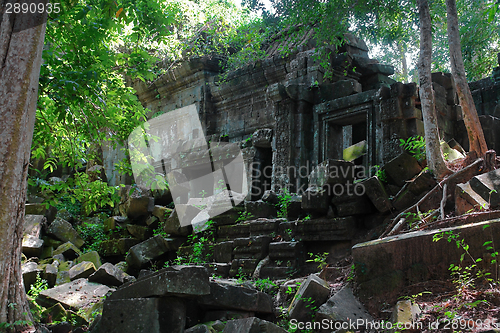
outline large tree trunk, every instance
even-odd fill
[[[432,41],[431,21],[428,0],[418,0],[420,27],[420,53],[418,66],[420,91],[421,106],[423,117],[425,133],[426,149],[426,154],[428,165],[438,179],[444,178],[450,171],[445,164],[440,147],[440,142],[435,105],[434,92],[432,87],[431,68]]]
[[[26,182],[35,117],[39,76],[45,29],[46,14],[35,15],[5,14],[0,18],[0,323],[13,323],[17,321],[31,321],[31,315],[22,281],[21,266],[21,251],[26,193]],[[34,331],[32,325],[24,325],[27,331]],[[7,1],[0,0],[0,6],[4,6]],[[19,326],[15,331],[21,331]]]
[[[487,146],[474,102],[467,82],[461,49],[458,22],[458,18],[455,0],[446,0],[447,12],[447,27],[449,48],[450,54],[451,72],[455,82],[458,95],[463,114],[464,122],[467,130],[469,141],[469,151],[475,151],[480,156],[484,156],[487,150]]]

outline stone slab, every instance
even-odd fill
[[[227,322],[225,327],[223,333],[252,333],[256,332],[277,333],[286,333],[286,330],[272,323],[255,317],[245,318],[241,319],[231,320]]]
[[[209,276],[206,268],[199,266],[174,266],[162,269],[155,273],[147,276],[129,284],[123,286],[114,292],[108,299],[142,298],[147,297],[180,296],[188,297],[206,295],[210,294]]]
[[[126,256],[126,260],[130,267],[137,268],[141,268],[146,266],[153,260],[170,251],[176,251],[182,244],[184,240],[178,239],[165,238],[159,235],[158,235],[131,247],[127,255]]]
[[[208,309],[230,309],[263,313],[272,313],[273,305],[272,297],[267,294],[260,292],[256,290],[219,281],[210,282],[210,295],[201,296],[198,300],[199,304]]]
[[[308,277],[301,285],[294,297],[288,309],[288,313],[290,318],[300,321],[309,321],[313,318],[314,314],[313,308],[323,304],[328,298],[330,291],[328,283],[314,274]]]
[[[142,298],[111,300],[106,300],[104,303],[102,317],[98,325],[98,330],[92,333],[137,333],[141,332],[156,333],[162,333],[166,332],[173,333],[183,333],[186,321],[186,306],[183,300],[170,297],[166,298]]]
[[[54,305],[59,302],[67,309],[76,310],[83,307],[87,307],[89,304],[98,302],[110,291],[115,290],[104,285],[90,282],[86,279],[82,278],[71,282],[63,284],[47,290],[41,291],[37,299],[37,303],[45,307],[49,307]]]
[[[369,321],[373,320],[372,316],[368,313],[364,307],[358,299],[356,299],[350,286],[345,286],[332,297],[324,304],[320,306],[318,311],[316,314],[316,318],[318,321],[325,320],[337,322],[348,322],[350,321],[355,322],[358,320]]]
[[[485,241],[493,240],[495,244],[500,243],[500,219],[429,231],[417,231],[362,243],[356,245],[351,249],[356,270],[356,278],[359,288],[358,296],[365,302],[371,302],[374,308],[383,302],[390,303],[396,301],[400,291],[407,285],[432,280],[444,280],[449,279],[450,273],[448,269],[451,264],[459,264],[463,250],[444,239],[437,242],[433,242],[434,235],[446,232],[460,233],[460,239],[464,238],[469,247],[469,251],[473,258],[484,258],[485,249],[483,245]],[[485,265],[485,269],[491,268],[483,259]],[[466,258],[463,265],[469,265]]]
[[[84,240],[80,237],[78,233],[73,227],[70,223],[60,218],[56,218],[50,225],[48,229],[47,228],[47,233],[51,234],[60,240],[64,242],[69,242],[73,243],[76,247],[80,248],[84,244]]]
[[[387,175],[395,184],[399,186],[403,186],[407,180],[411,179],[419,173],[423,169],[415,158],[406,153],[404,153],[393,159],[384,165],[384,170],[386,170]]]
[[[469,181],[472,189],[482,197],[485,201],[489,203],[491,208],[494,208],[500,205],[500,169],[498,169],[481,175],[475,176]]]
[[[389,211],[392,207],[389,197],[382,183],[377,176],[373,176],[361,182],[364,187],[366,196],[369,198],[377,210],[382,213]]]

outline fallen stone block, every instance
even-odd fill
[[[115,290],[103,285],[90,282],[87,279],[81,278],[68,283],[56,286],[56,287],[41,291],[37,299],[36,300],[39,305],[46,307],[50,307],[59,302],[67,309],[75,310],[76,311],[80,308],[85,307],[98,302],[110,291]]]
[[[156,217],[162,222],[166,221],[169,218],[172,213],[172,210],[173,209],[158,205],[155,205],[152,212],[152,215]]]
[[[245,209],[252,218],[267,218],[276,217],[277,215],[277,210],[275,205],[271,205],[261,200],[256,200],[258,201],[246,201],[245,204]]]
[[[167,252],[171,251],[175,251],[181,246],[184,241],[181,239],[165,238],[159,235],[158,235],[131,247],[127,255],[126,256],[126,260],[130,267],[136,268],[138,269],[144,267],[148,264],[153,260],[161,256]]]
[[[111,217],[110,217],[104,221],[104,227],[105,231],[114,230],[118,226],[122,226],[127,225],[131,222],[129,218],[128,217],[118,216],[113,216]]]
[[[25,216],[30,215],[45,215],[46,210],[47,210],[44,204],[40,203],[26,203],[25,206]]]
[[[54,256],[59,255],[63,255],[65,260],[71,260],[76,258],[81,255],[81,251],[71,242],[70,243],[69,241],[65,243],[56,248],[53,253]]]
[[[132,247],[138,244],[139,242],[138,240],[130,238],[121,238],[119,239],[115,239],[103,241],[100,246],[100,251],[102,255],[106,257],[111,256],[125,255],[129,250]]]
[[[375,209],[368,197],[363,195],[364,196],[355,196],[349,201],[337,203],[334,205],[337,216],[342,217],[357,215],[368,214],[373,213]]]
[[[112,294],[108,299],[118,299],[135,298],[152,297],[175,296],[195,296],[206,295],[210,293],[209,276],[207,271],[204,267],[198,266],[172,266],[161,270],[138,280],[128,285],[124,285]]]
[[[98,268],[93,274],[88,277],[89,282],[94,282],[102,284],[109,286],[118,286],[122,285],[127,274],[121,270],[110,263],[105,263]]]
[[[84,244],[84,240],[80,237],[78,233],[69,222],[65,221],[60,218],[56,218],[50,225],[47,232],[63,242],[69,242],[73,243],[76,247],[80,248]]]
[[[88,261],[84,261],[70,268],[69,272],[69,276],[71,281],[82,278],[87,278],[91,275],[96,271],[96,269],[93,263]]]
[[[254,317],[250,318],[246,318],[242,319],[231,320],[227,322],[225,327],[223,333],[252,333],[256,332],[277,333],[286,333],[286,330],[270,322]]]
[[[36,262],[28,262],[24,264],[22,264],[21,268],[25,290],[26,292],[30,290],[30,286],[34,284],[36,281],[37,276],[43,277],[42,276],[43,270],[39,268]]]
[[[494,208],[500,205],[500,169],[498,169],[481,175],[475,176],[469,181],[471,188],[483,198],[487,202],[488,202],[491,208]]]
[[[46,265],[44,271],[42,275],[42,278],[46,280],[49,287],[54,287],[56,283],[57,279],[58,272],[58,268],[57,266],[53,264],[48,264],[50,265]]]
[[[96,269],[98,269],[102,264],[100,257],[97,251],[90,251],[79,256],[75,261],[76,263],[80,263],[85,261],[93,263]]]
[[[191,224],[192,219],[200,212],[200,210],[190,205],[176,205],[176,209],[174,209],[170,215],[164,223],[164,229],[165,233],[173,235],[186,236],[190,234],[192,229]],[[182,211],[183,219],[187,221],[181,225],[181,220],[180,222],[177,211]]]
[[[472,189],[469,182],[463,184],[457,184],[455,190],[455,208],[457,215],[462,215],[471,212],[475,211],[488,210],[490,207],[489,203],[486,201]]]
[[[182,333],[186,324],[186,306],[183,300],[171,297],[163,297],[161,298],[143,298],[106,300],[104,303],[102,317],[98,325],[96,332],[103,333],[136,333],[140,332],[157,333],[162,333],[166,332],[173,333]]]
[[[22,253],[26,255],[26,257],[36,257],[40,258],[42,253],[44,241],[41,239],[37,237],[28,234],[23,237],[22,244]]]
[[[25,220],[23,226],[23,235],[30,235],[37,238],[40,238],[42,226],[47,223],[47,221],[44,215],[25,215]]]
[[[241,319],[245,318],[256,317],[254,312],[243,311],[227,310],[210,310],[205,312],[202,322],[224,321],[225,322],[229,320]]]
[[[360,302],[354,297],[352,290],[349,286],[345,286],[324,304],[320,306],[315,318],[318,321],[324,320],[336,322],[357,322],[357,320],[368,321],[373,321],[373,319]]]
[[[420,308],[419,308],[418,304],[414,304],[411,300],[403,300],[397,302],[394,309],[391,320],[393,324],[402,324],[402,325],[414,323],[421,312]]]
[[[125,227],[130,234],[131,235],[138,240],[143,241],[153,236],[153,230],[150,228],[146,226],[137,225],[133,224],[129,224]]]
[[[492,220],[436,230],[424,231],[416,231],[357,244],[352,249],[353,260],[356,270],[356,281],[359,289],[357,294],[370,311],[375,310],[383,303],[396,302],[400,293],[406,286],[430,280],[444,280],[449,278],[449,264],[459,265],[464,250],[444,240],[433,242],[434,235],[449,232],[460,233],[460,238],[465,239],[469,247],[468,251],[473,258],[484,258],[484,242],[491,240],[496,244],[500,241],[500,219]],[[470,265],[469,259],[465,257],[463,265]],[[485,269],[489,270],[489,265],[485,265]]]
[[[272,313],[273,305],[272,297],[267,294],[260,292],[256,290],[219,281],[210,282],[210,291],[208,295],[201,296],[198,300],[198,303],[202,306],[208,309],[229,309],[262,313]]]
[[[70,223],[73,223],[74,221],[74,217],[68,210],[63,208],[63,209],[58,210],[55,216],[55,218],[59,218],[66,221]]]
[[[147,191],[143,191],[137,188],[136,187],[130,195],[130,187],[125,187],[121,189],[122,202],[119,206],[119,210],[122,216],[126,216],[132,219],[137,219],[146,216],[153,211],[154,205],[154,198],[149,196],[149,194]]]
[[[364,187],[366,196],[368,197],[378,211],[382,213],[388,212],[392,207],[389,197],[382,183],[377,176],[373,176],[359,183]]]
[[[286,211],[286,218],[290,220],[304,217],[306,216],[306,212],[302,209],[302,197],[297,195],[292,195],[292,197],[288,200],[287,205],[288,205]]]
[[[367,151],[367,144],[366,139],[362,141],[357,143],[343,150],[343,159],[350,162],[355,160],[360,157],[366,155]]]
[[[330,291],[328,283],[317,276],[313,274],[308,277],[301,285],[293,299],[288,309],[288,314],[290,318],[300,321],[310,321],[313,317],[315,308],[324,303],[328,298]]]
[[[301,208],[308,213],[316,214],[320,216],[327,214],[329,208],[330,202],[330,196],[328,192],[322,189],[316,188],[307,188],[302,195]]]
[[[406,181],[411,179],[421,172],[422,168],[416,159],[407,153],[404,153],[393,159],[384,165],[384,170],[386,171],[388,178],[397,185],[401,186],[405,185]]]

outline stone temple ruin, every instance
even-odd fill
[[[205,136],[208,143],[227,143],[241,151],[246,170],[247,197],[240,198],[234,207],[213,217],[215,242],[209,263],[193,267],[175,266],[149,272],[153,262],[166,262],[178,256],[192,257],[195,248],[184,244],[193,228],[182,224],[180,209],[188,205],[178,205],[172,188],[171,195],[129,186],[121,190],[121,201],[116,213],[105,222],[106,230],[116,230],[115,238],[103,242],[96,259],[79,251],[83,241],[72,226],[72,218],[60,212],[56,216],[36,204],[27,204],[28,222],[23,251],[29,257],[47,255],[64,263],[65,272],[52,264],[42,267],[32,262],[22,266],[26,288],[35,281],[36,273],[42,273],[53,288],[42,292],[39,296],[47,307],[62,304],[65,309],[78,310],[92,293],[104,294],[112,288],[119,287],[105,302],[102,318],[92,332],[135,332],[151,327],[151,332],[206,332],[195,325],[211,321],[229,321],[223,332],[250,332],[251,327],[266,327],[265,332],[285,332],[268,321],[277,319],[272,298],[265,293],[210,276],[233,277],[244,275],[264,278],[285,279],[317,271],[317,262],[307,262],[309,253],[329,253],[327,261],[333,263],[351,253],[357,268],[357,294],[373,312],[380,309],[374,299],[390,302],[397,300],[395,289],[449,273],[446,268],[431,266],[447,251],[446,244],[430,248],[428,235],[417,240],[402,238],[389,244],[365,242],[379,236],[394,214],[414,204],[436,186],[436,181],[418,160],[403,151],[399,140],[424,134],[417,84],[399,83],[390,78],[394,69],[369,58],[366,43],[347,33],[345,44],[332,53],[330,66],[333,77],[327,78],[315,55],[314,40],[310,31],[297,41],[276,39],[267,46],[265,59],[234,71],[223,73],[218,56],[191,59],[178,64],[151,85],[140,82],[132,83],[140,100],[154,116],[194,105],[204,132],[188,133],[192,142]],[[432,73],[439,127],[449,152],[460,155],[468,143],[451,74]],[[319,276],[311,275],[303,284],[286,312],[289,319],[311,320],[303,300],[311,293],[321,305],[315,319],[346,320],[352,313],[339,318],[335,297],[353,292],[345,289],[328,300],[330,289],[325,280],[334,281],[343,274],[342,267],[328,267]],[[499,66],[492,77],[470,84],[489,148],[500,150],[500,135],[497,130],[500,119],[500,70]],[[199,154],[187,154],[179,159],[163,160],[154,166],[159,170],[176,169],[186,176],[196,172]],[[119,151],[103,146],[103,165],[108,182],[113,185],[127,182],[112,167],[121,157]],[[199,204],[204,195],[192,182],[189,195],[185,194],[192,217],[204,211]],[[463,211],[478,209],[473,195],[466,196],[452,190]],[[388,179],[384,182],[374,175],[374,166],[382,166]],[[396,255],[403,248],[409,251],[419,246],[423,248],[397,260]],[[352,185],[351,193],[334,191],[337,184]],[[218,155],[220,161],[235,159],[231,150]],[[287,57],[280,56],[278,49],[298,47]],[[284,210],[279,193],[289,194]],[[83,297],[74,297],[75,286],[84,291]],[[220,179],[214,177],[212,183],[215,194]],[[481,190],[480,179],[468,187]],[[40,239],[43,224],[47,224],[44,241]],[[280,291],[278,303],[290,295]],[[153,234],[160,227],[168,237]],[[164,207],[173,201],[177,204],[175,210]],[[357,183],[363,188],[362,193],[355,193]],[[66,264],[68,258],[74,259],[76,265]],[[370,318],[363,311],[357,318]],[[422,259],[419,253],[426,253],[430,259]],[[179,141],[179,148],[190,143]],[[103,266],[98,256],[108,261]],[[482,169],[477,162],[470,167]],[[210,250],[203,247],[203,256]],[[420,207],[424,213],[430,207]]]
[[[371,166],[384,165],[403,152],[398,140],[424,134],[418,94],[418,87],[414,84],[402,84],[391,79],[394,69],[368,57],[368,48],[363,41],[350,34],[346,34],[346,43],[333,54],[331,64],[333,77],[325,79],[324,70],[315,57],[315,46],[312,31],[296,42],[297,50],[284,59],[277,50],[292,42],[278,40],[268,46],[265,59],[226,74],[226,80],[221,80],[220,58],[216,56],[192,59],[181,63],[150,85],[140,82],[134,84],[141,102],[154,114],[163,113],[193,104],[197,107],[203,129],[208,141],[240,142],[249,174],[248,181],[252,190],[249,200],[258,200],[267,189],[278,190],[286,187],[290,192],[303,192],[307,187],[309,174],[317,165],[329,159],[342,160],[350,151],[356,154],[346,157],[368,173]],[[450,74],[434,73],[433,77],[439,126],[444,141],[454,139],[464,146],[469,146],[461,124],[461,112]],[[496,85],[488,78],[471,85],[480,115],[493,116],[498,113]],[[485,121],[487,135],[492,136],[495,131],[488,130],[495,122]],[[492,148],[496,147],[495,137],[488,137]]]

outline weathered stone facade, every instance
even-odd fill
[[[292,193],[307,189],[307,176],[316,165],[327,159],[342,159],[344,149],[359,143],[366,153],[354,162],[367,168],[374,165],[382,165],[400,153],[399,139],[415,135],[423,135],[422,115],[418,107],[418,91],[416,85],[397,83],[388,77],[394,73],[392,66],[383,65],[368,57],[368,49],[363,41],[347,34],[347,43],[336,52],[332,52],[331,62],[332,78],[327,78],[315,55],[314,41],[308,33],[299,43],[298,50],[287,57],[280,56],[277,51],[279,42],[269,45],[266,59],[224,74],[226,79],[220,80],[220,59],[213,57],[197,58],[181,63],[151,85],[138,82],[134,84],[141,102],[155,114],[167,112],[192,104],[196,105],[207,140],[218,141],[240,142],[247,166],[249,181],[253,181],[251,199],[257,200],[267,188],[278,190],[286,186]],[[268,142],[260,140],[259,136],[267,137]],[[266,133],[255,132],[266,128]]]

